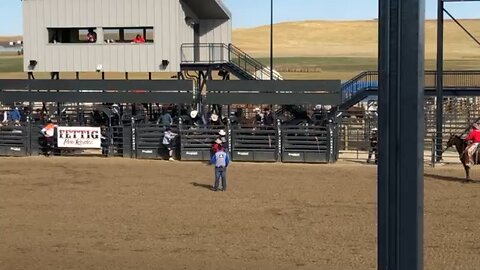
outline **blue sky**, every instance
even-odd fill
[[[342,20],[371,19],[377,17],[378,4],[378,0],[274,0],[275,8],[275,22],[317,19],[330,20]],[[270,0],[223,0],[231,11],[233,15],[233,24],[235,28],[240,27],[249,27],[269,24],[270,20]],[[0,0],[0,35],[13,35],[22,33],[22,24],[21,0]],[[480,2],[472,3],[447,3],[446,7],[453,15],[459,18],[480,18]],[[427,0],[427,18],[436,18],[436,4],[437,0]]]

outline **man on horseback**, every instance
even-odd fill
[[[468,145],[465,150],[465,152],[468,156],[468,162],[464,162],[467,163],[464,165],[469,166],[470,166],[475,164],[474,157],[475,153],[480,142],[480,125],[476,123],[475,122],[472,126],[473,128],[471,132],[469,134],[465,139],[465,140],[468,144]]]

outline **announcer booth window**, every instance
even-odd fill
[[[59,43],[97,43],[97,29],[93,27],[86,27],[84,28],[47,28],[48,32],[48,38],[49,42],[54,44]]]
[[[125,27],[123,28],[104,28],[104,38],[105,43],[154,43],[154,34],[153,27]]]

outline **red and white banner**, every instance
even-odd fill
[[[101,148],[101,129],[98,127],[57,127],[57,146],[61,148],[81,148],[88,149]]]

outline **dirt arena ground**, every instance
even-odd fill
[[[212,182],[212,168],[201,163],[190,163],[90,158],[4,158],[0,160],[0,269],[288,269],[376,269],[376,166],[343,162],[333,165],[302,165],[234,163],[228,173],[229,191],[213,193],[207,188]],[[480,167],[472,171],[479,183],[461,184],[463,173],[459,165],[449,165],[434,169],[426,168],[425,187],[425,269],[478,269],[480,264]]]

